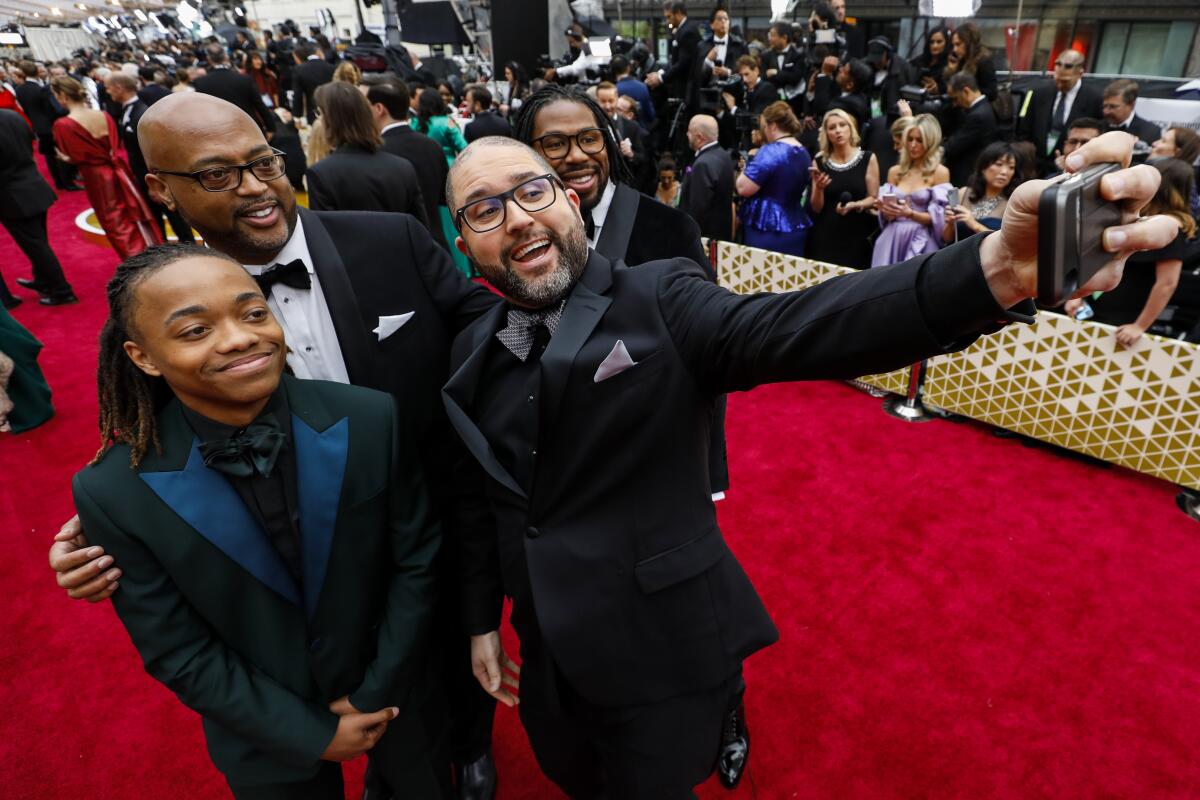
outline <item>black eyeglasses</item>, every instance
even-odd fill
[[[586,154],[592,155],[597,154],[605,149],[605,132],[599,128],[587,128],[572,135],[553,133],[544,135],[532,141],[547,159],[556,160],[566,157],[570,151],[573,142]]]
[[[1064,62],[1058,59],[1054,64],[1055,68],[1071,69],[1082,68],[1083,64],[1082,62],[1074,64],[1069,64]]]
[[[529,213],[537,212],[547,208],[554,203],[557,195],[555,185],[562,186],[561,181],[554,175],[546,174],[529,179],[503,193],[475,200],[458,209],[455,215],[455,226],[461,230],[461,225],[464,221],[470,229],[476,233],[485,233],[500,227],[506,221],[508,201],[512,200],[523,210]]]
[[[269,181],[277,179],[285,173],[285,154],[278,150],[273,150],[272,154],[244,164],[212,167],[194,172],[178,172],[155,169],[149,171],[155,174],[163,174],[189,178],[199,183],[204,190],[211,192],[222,192],[235,190],[240,187],[245,171],[249,170],[261,181]]]

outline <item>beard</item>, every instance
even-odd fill
[[[511,252],[536,237],[530,237],[505,249],[500,256],[500,264],[485,264],[476,260],[476,265],[487,280],[507,298],[529,308],[544,308],[560,301],[569,294],[586,267],[588,255],[587,242],[581,221],[562,235],[548,228],[536,233],[537,237],[545,236],[559,252],[557,264],[548,272],[532,278],[524,278],[512,267]]]

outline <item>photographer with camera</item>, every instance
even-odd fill
[[[791,27],[788,23],[777,22],[769,28],[767,38],[769,49],[761,54],[765,77],[780,89],[780,93],[789,103],[798,115],[802,113],[805,99],[806,78],[809,72],[804,54],[791,42]]]
[[[868,93],[873,87],[873,69],[865,62],[858,59],[851,59],[839,65],[832,77],[827,71],[833,56],[828,56],[824,65],[822,73],[814,78],[813,98],[810,108],[812,117],[822,118],[829,109],[841,108],[852,115],[860,132],[865,132],[871,117],[871,104]]]
[[[872,101],[872,117],[884,116],[890,123],[900,116],[898,102],[901,98],[901,87],[914,84],[917,79],[916,70],[908,62],[896,57],[892,44],[886,37],[880,36],[870,40],[867,45],[867,54],[864,60],[874,71],[873,87],[869,93]]]
[[[769,106],[781,99],[778,90],[772,82],[761,77],[762,71],[758,60],[753,54],[740,57],[736,65],[741,81],[741,98],[734,95],[734,87],[722,93],[722,107],[718,119],[720,130],[720,140],[724,146],[732,146],[741,151],[749,150],[749,132],[758,127],[757,118]]]
[[[711,35],[701,43],[700,52],[705,54],[701,65],[702,73],[700,86],[723,88],[738,80],[734,66],[742,56],[747,55],[749,51],[745,41],[731,32],[729,14],[724,8],[718,7],[713,12],[710,18]]]

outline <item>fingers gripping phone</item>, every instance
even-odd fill
[[[1103,247],[1103,230],[1121,223],[1121,210],[1119,206],[1100,197],[1100,181],[1103,176],[1121,168],[1119,164],[1105,163],[1095,165],[1075,174],[1059,176],[1041,194],[1038,209],[1038,301],[1049,307],[1058,307],[1090,280],[1112,257]]]

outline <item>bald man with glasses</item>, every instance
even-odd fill
[[[1044,176],[1056,170],[1055,157],[1061,153],[1066,132],[1075,120],[1082,118],[1097,118],[1101,116],[1101,96],[1099,91],[1086,85],[1083,80],[1086,57],[1076,50],[1063,50],[1055,60],[1053,79],[1034,89],[1023,104],[1018,125],[1018,138],[1033,142],[1037,156],[1038,174]]]

